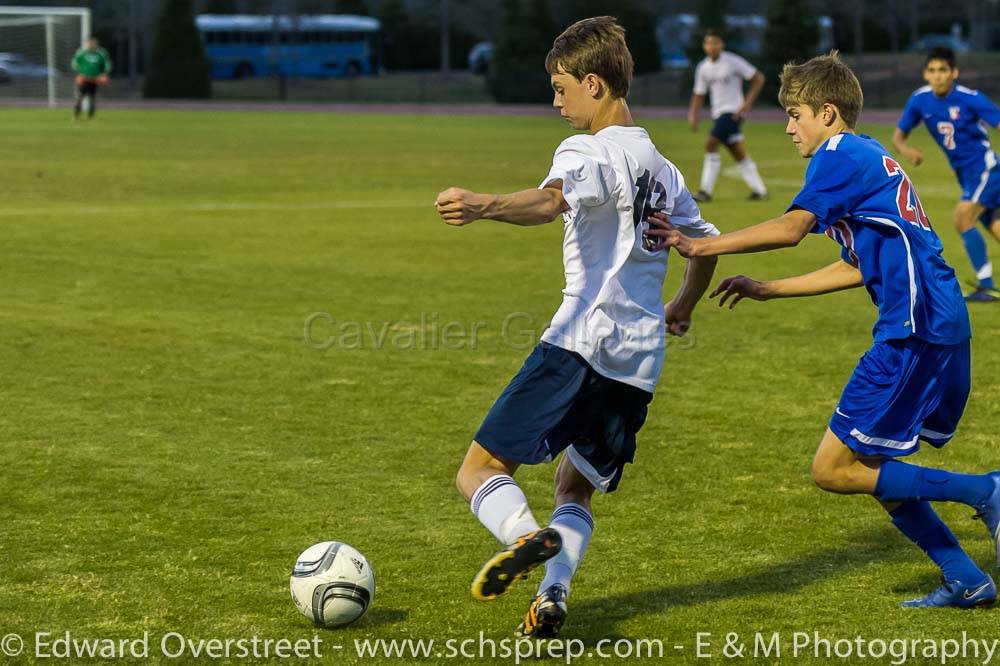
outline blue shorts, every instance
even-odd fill
[[[941,447],[951,439],[964,411],[971,385],[970,350],[969,341],[950,346],[936,345],[911,337],[906,339],[877,342],[863,355],[843,392],[829,427],[848,447],[863,456],[901,457],[917,452],[920,439],[936,447]]]
[[[536,464],[553,460],[564,449],[577,470],[602,492],[614,491],[621,478],[625,464],[633,462],[636,445],[636,434],[643,425],[652,394],[640,389],[605,377],[596,372],[580,355],[542,341],[536,347],[491,408],[474,439],[496,457],[524,464]]]
[[[1000,208],[1000,166],[987,167],[987,163],[983,162],[968,166],[955,172],[962,190],[961,201],[970,201],[981,204],[988,209]]]
[[[710,135],[717,138],[726,145],[730,145],[743,140],[743,136],[741,132],[742,119],[737,120],[732,113],[724,113],[715,120]]]

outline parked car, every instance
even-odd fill
[[[9,78],[47,78],[51,72],[46,66],[36,63],[17,53],[0,53],[0,69],[2,69],[8,74]],[[56,75],[57,73],[54,69],[51,74]]]
[[[928,34],[921,37],[910,45],[908,50],[912,52],[927,52],[936,47],[945,47],[949,48],[957,54],[964,54],[970,52],[970,47],[969,43],[959,37],[948,34]]]
[[[469,53],[468,58],[469,70],[474,74],[482,75],[487,73],[493,55],[494,45],[490,42],[479,42],[473,46]]]

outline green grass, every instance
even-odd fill
[[[76,638],[153,636],[178,631],[190,638],[323,638],[327,659],[351,664],[354,638],[510,638],[534,587],[529,583],[492,605],[477,604],[467,593],[472,574],[496,546],[456,494],[452,478],[479,421],[527,353],[503,340],[501,326],[507,313],[526,312],[538,335],[559,302],[562,283],[559,224],[526,230],[488,222],[457,230],[439,223],[431,203],[449,184],[496,192],[531,187],[546,173],[552,151],[567,131],[557,118],[228,113],[102,112],[93,125],[72,126],[65,111],[2,110],[0,136],[5,197],[0,209],[0,526],[0,632],[71,631]],[[895,603],[936,586],[935,570],[869,499],[826,495],[810,484],[809,463],[844,382],[868,344],[875,311],[862,290],[819,298],[698,311],[689,340],[670,343],[664,376],[621,490],[596,500],[597,531],[574,586],[565,636],[593,643],[607,637],[657,638],[687,646],[673,660],[693,659],[695,632],[725,633],[815,631],[833,637],[908,638],[994,637],[995,613],[903,612]],[[286,581],[297,553],[326,538],[347,541],[369,556],[379,578],[375,605],[359,623],[343,630],[319,631],[294,611]],[[997,414],[1000,409],[1000,308],[976,307],[974,317],[974,392],[958,437],[947,449],[919,454],[921,463],[971,471],[996,468]],[[773,192],[769,202],[747,205],[739,177],[723,176],[705,215],[727,231],[779,214],[796,191],[805,166],[775,123],[749,123],[748,144]],[[940,152],[918,131],[928,162],[910,174],[954,264],[963,278],[972,276],[949,220],[959,190]],[[718,277],[741,272],[764,278],[807,272],[839,256],[830,240],[817,236],[795,250],[722,259]],[[673,121],[646,124],[661,150],[697,184],[703,138]],[[317,323],[315,338],[343,331],[352,322],[389,337],[381,349],[366,331],[361,345],[315,350],[304,342],[304,322],[316,312],[328,313],[337,324]],[[475,348],[445,349],[411,342],[427,321],[480,323]],[[946,505],[939,509],[981,566],[990,562],[991,546],[967,510]],[[539,518],[551,511],[551,465],[518,474]],[[679,283],[680,261],[673,260],[667,294]],[[887,144],[891,127],[862,127]]]

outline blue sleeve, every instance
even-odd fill
[[[788,210],[801,209],[812,213],[817,217],[812,233],[824,233],[829,226],[849,214],[860,200],[863,193],[864,173],[850,156],[841,151],[822,150],[813,157],[806,174],[806,181],[801,191],[797,194]]]
[[[993,128],[1000,126],[1000,108],[981,92],[972,97],[972,106],[978,117],[984,121]]]
[[[897,128],[906,133],[908,133],[919,124],[921,117],[918,100],[916,95],[912,95],[908,101],[897,124]]]

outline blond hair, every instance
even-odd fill
[[[633,74],[634,62],[625,40],[625,30],[614,17],[602,16],[581,20],[571,25],[555,39],[545,61],[546,70],[550,75],[559,73],[559,69],[580,81],[588,74],[595,74],[608,85],[611,95],[616,98],[626,98]]]
[[[863,94],[859,81],[848,65],[841,60],[838,51],[834,50],[828,54],[815,57],[802,64],[786,63],[780,75],[781,86],[779,93],[779,102],[785,109],[800,104],[810,107],[814,113],[818,113],[824,103],[835,105],[847,126],[853,130],[863,106]]]

